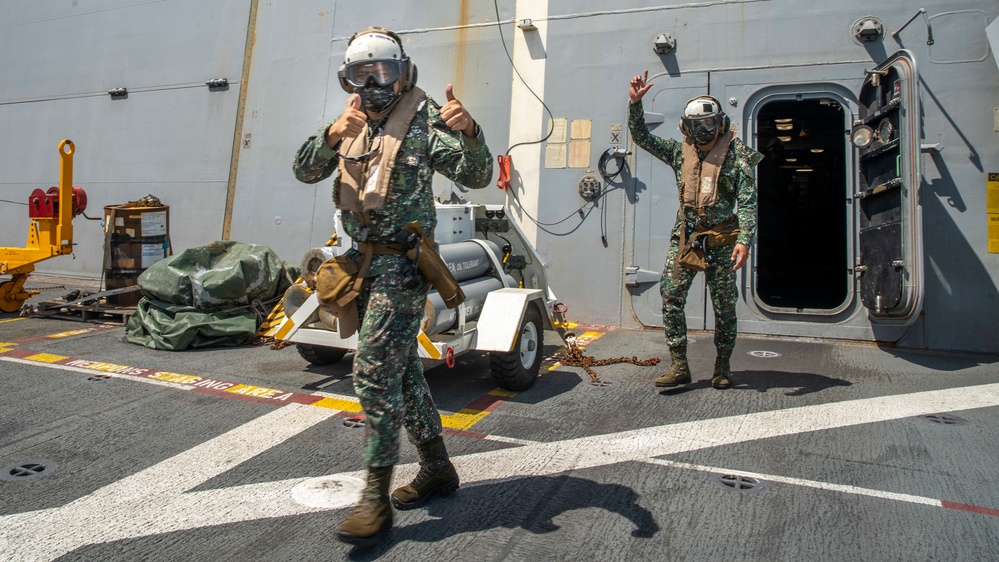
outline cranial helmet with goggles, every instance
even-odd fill
[[[401,39],[396,33],[380,27],[372,27],[354,34],[348,41],[343,63],[338,70],[338,78],[341,86],[347,93],[362,93],[362,90],[372,87],[380,88],[391,87],[396,81],[400,82],[402,92],[408,91],[415,87],[417,71],[415,66],[403,50]]]
[[[683,134],[689,137],[696,145],[707,145],[720,135],[729,131],[730,121],[726,114],[722,111],[720,101],[710,96],[699,96],[687,102],[680,123],[680,129]]]

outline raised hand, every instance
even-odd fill
[[[348,97],[344,112],[337,121],[330,125],[326,133],[326,141],[329,146],[335,146],[337,143],[346,138],[354,138],[361,134],[366,124],[366,115],[361,109],[361,103],[360,96],[355,93]]]
[[[452,129],[462,132],[466,136],[471,137],[475,137],[475,123],[470,114],[460,101],[454,97],[452,84],[446,85],[446,97],[447,101],[440,111],[441,116],[447,126]]]
[[[641,100],[645,94],[653,85],[653,83],[647,83],[648,73],[647,68],[642,75],[636,75],[630,82],[629,94],[631,103],[635,103]]]

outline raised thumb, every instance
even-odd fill
[[[454,97],[453,90],[453,85],[449,83],[446,87],[446,98],[448,102],[453,101],[457,98]]]
[[[347,101],[347,105],[352,108],[356,110],[361,110],[361,100],[359,95],[355,93],[350,95]]]

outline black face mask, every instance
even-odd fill
[[[717,128],[716,126],[710,126],[701,124],[695,127],[692,132],[691,138],[694,143],[698,145],[707,145],[715,139]]]
[[[390,84],[385,86],[378,86],[373,80],[369,80],[368,85],[357,90],[364,108],[373,113],[380,113],[391,107],[400,97],[394,90],[394,84]]]

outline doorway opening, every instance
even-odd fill
[[[758,114],[757,136],[759,150],[766,156],[757,169],[758,191],[758,242],[756,262],[756,298],[773,311],[811,312],[833,311],[844,305],[849,295],[851,275],[848,253],[847,217],[849,212],[846,167],[846,124],[844,107],[837,101],[828,98],[774,100],[763,105]]]

